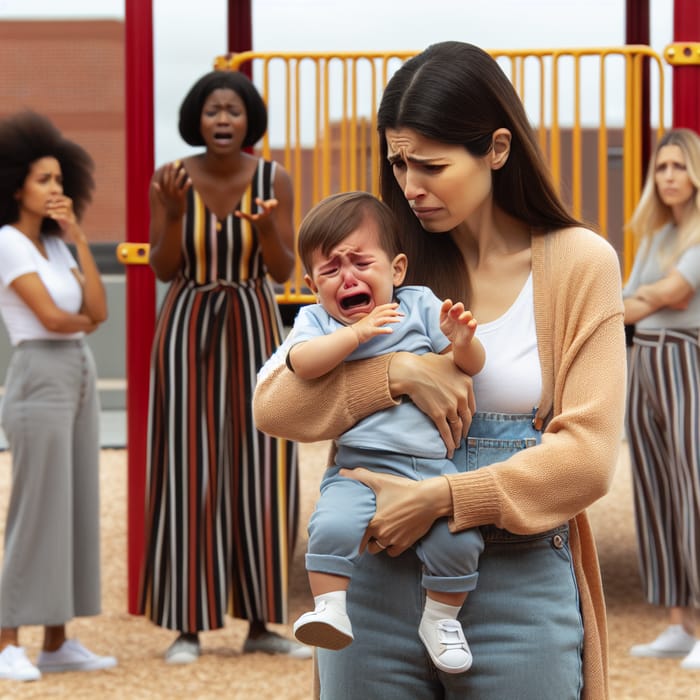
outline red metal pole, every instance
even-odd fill
[[[228,0],[227,36],[229,53],[239,53],[252,50],[252,17],[251,4],[252,0]],[[251,78],[251,68],[250,63],[246,63],[241,67],[241,71]]]
[[[673,123],[675,127],[687,127],[700,132],[700,60],[697,43],[700,39],[700,4],[695,0],[674,0],[674,49],[672,57],[667,48],[666,57],[673,65]]]
[[[144,547],[145,484],[150,350],[155,323],[155,279],[149,265],[126,265],[126,331],[128,491],[128,612],[137,613],[138,587]],[[148,199],[149,182],[154,168],[153,45],[152,0],[125,0],[125,75],[126,149],[127,241],[141,243],[148,241],[149,210]]]
[[[650,45],[650,23],[649,0],[626,0],[626,44]],[[645,57],[643,67],[641,105],[642,112],[641,117],[641,162],[646,166],[651,155],[650,89],[649,66],[649,59]],[[646,176],[643,171],[641,177]]]

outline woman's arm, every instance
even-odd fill
[[[652,314],[656,309],[648,302],[642,299],[635,297],[628,297],[624,299],[624,323],[628,325],[632,325],[636,323],[640,320]]]
[[[639,286],[631,297],[627,297],[624,301],[625,307],[625,324],[635,323],[662,308],[666,307],[678,310],[686,308],[695,291],[692,286],[678,269],[673,269],[668,275],[654,283]]]
[[[159,280],[166,282],[174,279],[182,264],[182,220],[185,210],[187,192],[191,186],[191,181],[180,160],[159,168],[153,175],[149,191],[150,217],[150,244],[149,263]]]
[[[419,356],[404,352],[344,363],[329,373],[315,380],[302,380],[287,368],[285,359],[288,348],[283,344],[268,361],[260,372],[253,399],[254,418],[258,428],[266,433],[302,442],[311,442],[336,438],[363,418],[377,411],[394,406],[401,395],[408,395],[436,424],[448,448],[454,449],[466,432],[474,409],[474,399],[471,379],[456,368],[451,356],[428,354]],[[460,413],[464,420],[455,419]],[[455,422],[449,424],[447,415]]]
[[[73,209],[72,200],[66,196],[60,196],[52,201],[49,205],[48,215],[58,222],[65,236],[66,242],[72,242],[75,246],[80,268],[73,271],[82,288],[83,298],[81,313],[86,315],[97,324],[104,322],[108,316],[106,294],[100,273],[93,256],[86,236],[76,219]]]
[[[79,313],[75,314],[65,311],[57,306],[37,273],[31,272],[19,276],[9,285],[24,302],[35,315],[40,322],[47,330],[58,333],[92,332],[98,327],[98,323],[85,313]]]
[[[253,398],[253,410],[256,427],[269,434],[301,442],[313,442],[335,438],[367,415],[396,404],[390,393],[387,379],[391,354],[359,361],[342,363],[334,370],[317,379],[305,380],[297,376],[286,366],[285,359],[289,348],[284,343],[266,363],[259,374]]]
[[[259,199],[255,202],[259,208],[258,213],[251,215],[236,211],[236,216],[247,219],[256,229],[267,271],[276,282],[283,283],[289,278],[295,263],[294,252],[293,195],[290,176],[282,166],[275,162],[275,173],[273,187],[275,198],[265,201]]]
[[[683,302],[694,293],[694,289],[678,269],[673,269],[663,278],[654,283],[640,286],[637,290],[635,296],[647,302],[655,308],[672,307]]]
[[[75,270],[76,276],[83,287],[83,303],[81,312],[87,315],[96,323],[102,323],[107,320],[108,313],[106,293],[102,279],[86,238],[84,234],[80,239],[74,238],[80,270]]]

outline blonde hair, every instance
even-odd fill
[[[662,202],[655,182],[656,161],[661,148],[672,145],[679,147],[682,152],[688,177],[694,188],[693,206],[688,208],[681,221],[676,222],[677,234],[674,245],[660,252],[660,262],[663,269],[669,269],[689,247],[700,244],[700,136],[691,129],[680,128],[667,131],[659,141],[649,165],[642,194],[635,210],[626,227],[641,243],[648,243],[661,227],[674,221],[671,208]]]

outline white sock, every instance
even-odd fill
[[[447,619],[456,619],[460,611],[462,606],[455,606],[443,603],[426,596],[426,601],[421,622],[432,623],[436,623],[440,620]]]
[[[321,602],[325,602],[328,608],[332,607],[344,613],[346,612],[346,600],[347,592],[344,590],[338,590],[319,595],[314,597],[315,607],[317,610]]]

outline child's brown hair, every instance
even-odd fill
[[[368,218],[376,223],[380,246],[392,260],[401,250],[396,219],[390,208],[370,193],[363,190],[332,195],[324,199],[311,209],[302,221],[299,232],[297,245],[300,258],[307,274],[311,275],[311,260],[314,252],[319,250],[325,256],[361,225]]]

